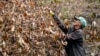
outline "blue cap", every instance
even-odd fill
[[[81,24],[82,24],[82,28],[86,27],[87,26],[87,22],[85,18],[83,17],[74,17],[79,20],[80,20]]]

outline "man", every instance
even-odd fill
[[[86,56],[83,46],[83,39],[84,37],[83,28],[87,26],[87,22],[86,22],[85,18],[81,17],[74,17],[73,26],[73,27],[66,28],[66,27],[62,20],[58,17],[57,18],[57,14],[56,16],[51,10],[50,12],[57,24],[60,29],[64,32],[66,36],[65,35],[66,40],[68,43],[67,47],[66,45],[65,48],[66,52],[68,55],[69,56]]]

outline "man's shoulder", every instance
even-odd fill
[[[82,29],[79,29],[75,31],[75,33],[82,34],[83,36],[84,33]]]

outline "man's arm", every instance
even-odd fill
[[[67,38],[65,39],[69,42],[76,42],[82,40],[84,36],[82,32],[80,30],[76,30],[76,31],[71,33],[66,36]]]
[[[67,34],[68,30],[62,20],[56,15],[52,15],[58,26],[65,34]]]

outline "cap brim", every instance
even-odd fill
[[[79,17],[75,16],[74,19],[76,20],[80,20]]]

